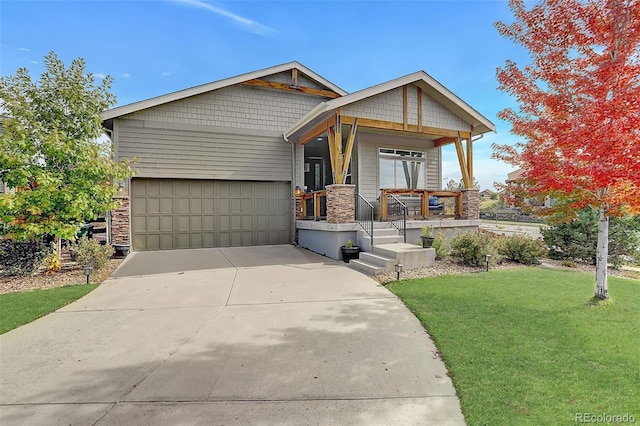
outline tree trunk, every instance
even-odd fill
[[[596,282],[595,297],[602,300],[609,298],[608,292],[607,277],[608,245],[609,219],[605,212],[604,206],[600,206],[599,210],[598,235],[596,253]]]

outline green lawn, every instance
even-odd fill
[[[62,307],[82,297],[97,287],[97,285],[73,285],[49,289],[43,289],[31,291],[8,293],[0,295],[0,335],[13,329],[37,319]]]
[[[588,306],[586,302],[594,293],[594,279],[592,275],[578,272],[537,268],[521,268],[466,275],[457,275],[393,282],[387,287],[400,297],[421,321],[433,338],[449,370],[461,401],[463,411],[469,425],[520,425],[575,424],[576,413],[619,415],[632,415],[640,422],[640,282],[610,277],[609,288],[613,303],[609,306]]]

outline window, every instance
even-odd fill
[[[415,189],[425,186],[426,152],[424,152],[385,148],[379,148],[379,188]]]

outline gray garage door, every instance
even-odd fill
[[[290,184],[286,182],[263,182],[160,179],[133,179],[131,191],[131,209],[133,244],[133,250],[153,250],[285,244],[290,243],[291,215],[291,195]]]

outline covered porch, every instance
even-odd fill
[[[419,241],[420,229],[425,225],[451,233],[457,228],[470,229],[479,226],[479,193],[473,186],[473,138],[494,129],[494,125],[425,73],[419,72],[371,88],[322,103],[303,118],[283,135],[294,145],[295,169],[296,226],[299,244],[337,259],[337,248],[349,238],[366,249],[360,230],[367,234],[375,246],[375,222],[388,222],[394,225],[405,242]],[[442,190],[442,148],[449,145],[455,146],[464,189],[458,191]],[[327,242],[318,245],[313,240]]]

